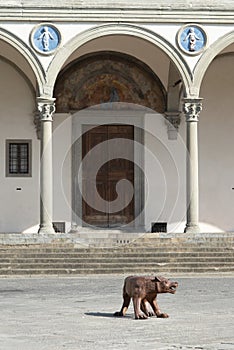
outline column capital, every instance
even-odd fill
[[[185,113],[186,122],[198,122],[199,120],[199,115],[202,109],[202,98],[184,98],[183,101],[184,102],[183,107],[184,115]]]
[[[37,105],[39,113],[40,113],[39,118],[41,122],[48,121],[53,121],[53,114],[55,111],[55,98],[48,98],[38,97],[37,100]]]

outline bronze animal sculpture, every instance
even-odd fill
[[[146,276],[129,276],[124,280],[123,295],[123,304],[121,309],[119,312],[115,312],[114,316],[118,317],[125,316],[130,303],[131,299],[133,300],[134,311],[135,315],[135,319],[145,319],[151,316],[155,316],[163,318],[169,317],[169,315],[160,311],[158,304],[156,300],[158,293],[169,293],[174,294],[178,286],[178,282],[172,282],[165,278],[160,276],[156,277]]]

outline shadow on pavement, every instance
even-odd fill
[[[85,315],[90,316],[99,317],[114,318],[124,318],[122,317],[118,317],[114,316],[114,313],[110,313],[96,312],[87,312],[89,313],[85,313]],[[124,319],[128,318],[132,318],[132,316],[130,315],[126,315],[125,314]]]

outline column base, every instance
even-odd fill
[[[56,233],[52,225],[47,225],[41,224],[43,225],[40,225],[38,232],[40,234],[54,234]]]
[[[193,225],[187,224],[184,230],[185,233],[200,233],[200,227],[197,225]]]

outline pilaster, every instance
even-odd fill
[[[171,140],[176,140],[178,135],[179,126],[181,121],[180,114],[182,113],[179,111],[166,111],[165,114],[167,127],[168,139]]]

